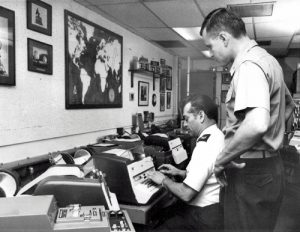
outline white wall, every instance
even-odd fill
[[[0,163],[6,163],[42,155],[51,152],[70,148],[96,142],[97,137],[116,132],[115,127],[122,127],[129,128],[132,124],[132,114],[146,110],[155,113],[157,120],[168,120],[177,114],[177,88],[177,59],[159,48],[97,14],[70,0],[43,0],[52,6],[52,37],[27,29],[26,23],[26,0],[1,0],[0,5],[15,12],[15,19],[16,79],[16,87],[0,86]],[[118,34],[123,36],[123,108],[101,109],[65,110],[65,66],[64,13],[65,9]],[[130,88],[130,80],[129,63],[133,56],[143,56],[152,59],[166,59],[166,64],[173,66],[172,99],[171,109],[167,109],[163,112],[159,112],[159,103],[153,108],[151,103],[152,89],[152,78],[140,76],[134,77],[134,88]],[[27,38],[31,38],[53,46],[53,75],[46,75],[28,71],[27,66]],[[149,107],[138,107],[138,80],[150,82]],[[159,82],[157,78],[155,92],[159,97]],[[129,101],[129,93],[134,93],[134,101]]]

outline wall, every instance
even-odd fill
[[[24,161],[31,157],[36,157],[51,152],[70,148],[96,142],[97,137],[117,132],[115,128],[120,127],[130,128],[132,124],[132,115],[147,110],[154,113],[158,121],[170,119],[177,114],[177,99],[177,59],[159,48],[86,8],[70,0],[44,0],[52,6],[52,37],[27,29],[26,23],[26,0],[1,0],[0,5],[15,12],[15,25],[16,73],[16,86],[10,87],[0,85],[0,163],[7,163],[20,160]],[[65,110],[65,68],[64,13],[65,9],[118,34],[123,36],[123,108],[99,109],[71,110]],[[130,80],[129,63],[133,56],[142,57],[154,58],[158,60],[162,58],[166,59],[166,64],[173,66],[172,99],[171,109],[167,109],[163,112],[159,112],[159,103],[153,108],[151,103],[152,89],[152,78],[140,76],[134,78],[134,88],[130,88]],[[53,75],[46,75],[28,71],[27,66],[27,38],[31,38],[53,46]],[[149,106],[138,107],[138,80],[150,82]],[[155,93],[159,96],[159,82],[157,78]],[[129,101],[129,93],[134,93],[134,101]]]

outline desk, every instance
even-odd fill
[[[174,203],[175,203],[176,199],[167,191],[165,191],[160,195],[148,205],[135,205],[119,204],[121,209],[123,209],[127,211],[132,222],[134,223],[146,225],[153,225],[158,222],[159,218],[157,218],[158,212],[162,209]]]

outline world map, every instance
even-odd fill
[[[122,103],[122,37],[118,36],[99,26],[99,27],[94,26],[72,16],[68,16],[68,59],[67,83],[68,93],[67,97],[70,105],[78,105],[109,107],[120,106]]]

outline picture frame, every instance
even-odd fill
[[[50,36],[52,35],[52,6],[42,1],[38,0],[27,0],[27,28],[34,31]]]
[[[171,108],[171,92],[167,92],[167,99],[166,108],[169,109]]]
[[[69,11],[64,10],[65,36],[65,63],[66,67],[65,80],[65,103],[66,109],[81,109],[104,108],[121,108],[123,99],[123,46],[123,37],[88,20]]]
[[[148,106],[149,104],[149,84],[148,82],[140,81],[138,83],[138,106]]]
[[[166,80],[166,90],[172,90],[172,77],[167,77]]]
[[[230,72],[223,72],[221,73],[222,79],[222,84],[230,84],[232,78]]]
[[[0,6],[0,26],[1,30],[0,39],[0,85],[16,86],[15,55],[15,15],[14,11],[8,9]]]
[[[157,97],[155,93],[153,93],[152,96],[152,106],[155,107],[157,103]]]
[[[226,98],[228,90],[222,90],[221,93],[221,103],[225,103],[226,102]]]
[[[166,91],[166,78],[160,78],[160,92],[163,93]]]
[[[52,75],[53,69],[53,50],[52,45],[40,42],[39,41],[28,38],[27,40],[27,44],[28,52],[27,51],[28,59],[28,70],[31,71],[45,74]]]
[[[165,93],[160,93],[160,111],[165,111]]]

